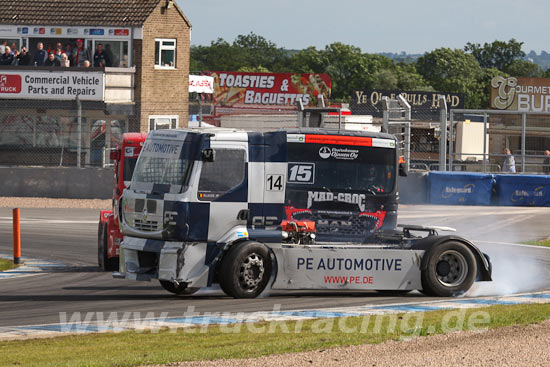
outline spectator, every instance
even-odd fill
[[[543,173],[548,175],[549,173],[550,175],[550,150],[545,150],[544,154],[545,156],[545,158],[543,162]]]
[[[26,48],[22,47],[20,53],[19,51],[16,55],[16,60],[15,64],[21,66],[27,66],[31,64],[31,54],[27,52]]]
[[[70,67],[70,62],[66,53],[62,53],[61,56],[61,62],[60,60],[61,67]]]
[[[4,55],[3,53],[0,57],[0,65],[12,65],[14,61],[14,56],[11,51],[11,49],[9,46],[5,46],[4,51]]]
[[[54,53],[52,52],[50,52],[47,59],[44,64],[44,66],[50,66],[48,67],[54,66],[58,67],[61,65],[59,60],[56,58]]]
[[[98,44],[96,48],[96,51],[94,55],[94,67],[106,67],[104,66],[110,67],[111,63],[109,55],[104,51],[103,46],[102,44]],[[99,65],[104,64],[101,66]]]
[[[73,51],[73,58],[74,66],[81,67],[83,67],[84,61],[88,61],[90,60],[90,56],[89,51],[85,48],[84,47],[82,39],[77,39],[76,43],[77,47]]]
[[[503,172],[516,173],[515,159],[511,152],[509,148],[505,148],[504,150],[504,154],[506,155],[504,159],[503,166],[502,170]]]
[[[5,48],[7,45],[7,41],[3,41],[1,45],[0,43],[0,54],[4,54],[5,50]]]
[[[35,66],[44,66],[44,62],[45,63],[47,58],[48,58],[47,52],[43,49],[43,44],[44,43],[40,42],[37,45],[37,50],[38,50],[34,57],[33,61]]]
[[[67,54],[68,58],[71,63],[71,66],[73,63],[72,59],[73,55],[72,50],[72,45],[69,43],[67,43],[65,47],[65,54]]]
[[[91,64],[89,60],[85,60],[83,63],[83,66],[84,68],[88,68],[92,65]]]
[[[14,42],[12,42],[10,47],[11,49],[12,54],[15,56],[16,56],[16,52],[18,52],[17,49],[17,44]]]
[[[55,56],[56,58],[61,61],[61,56],[64,52],[63,48],[62,43],[58,42],[56,45],[55,52],[54,50]]]

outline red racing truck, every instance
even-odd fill
[[[119,247],[122,241],[123,236],[119,227],[119,214],[118,203],[124,189],[128,187],[140,152],[147,135],[144,133],[127,133],[123,135],[122,143],[115,149],[110,152],[110,159],[114,161],[114,183],[111,210],[102,210],[100,214],[98,230],[98,261],[99,267],[105,271],[114,271],[119,269]]]

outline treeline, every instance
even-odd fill
[[[490,80],[497,75],[507,76],[550,77],[550,69],[544,70],[534,63],[524,59],[525,54],[522,50],[523,43],[512,39],[508,42],[498,41],[482,44],[469,43],[462,49],[439,48],[426,53],[415,60],[395,61],[383,55],[364,53],[357,47],[338,42],[327,45],[323,50],[312,46],[302,50],[286,50],[259,35],[252,33],[246,35],[239,35],[231,44],[220,37],[208,46],[191,46],[191,68],[192,72],[209,71],[287,72],[292,73],[328,73],[332,78],[332,100],[349,101],[353,90],[360,89],[391,89],[437,91],[461,93],[465,95],[466,108],[488,108],[488,101]]]

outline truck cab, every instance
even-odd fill
[[[406,291],[417,289],[450,295],[470,287],[480,268],[480,280],[491,278],[487,259],[469,243],[445,253],[447,257],[431,266],[431,280],[438,283],[432,287],[424,284],[422,273],[424,255],[432,247],[452,239],[435,235],[428,240],[411,236],[409,231],[397,232],[397,188],[398,160],[395,137],[390,134],[316,129],[291,129],[262,133],[218,129],[197,131],[187,130],[154,131],[149,134],[138,159],[131,184],[124,192],[121,202],[123,240],[119,276],[127,279],[142,280],[158,279],[165,289],[175,294],[190,293],[218,282],[224,292],[235,297],[254,297],[263,292],[271,278],[271,287],[281,289],[365,289]],[[462,265],[458,275],[449,264],[457,261]],[[347,280],[341,283],[331,281],[342,276]]]
[[[146,134],[142,133],[128,133],[124,134],[120,145],[110,152],[110,160],[114,162],[113,185],[112,206],[111,210],[101,210],[98,229],[98,263],[101,268],[106,271],[111,271],[118,270],[119,247],[122,240],[122,234],[119,227],[119,211],[118,206],[123,190],[129,186],[136,163],[143,144],[146,138]]]

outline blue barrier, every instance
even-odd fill
[[[550,176],[540,175],[497,175],[496,180],[496,201],[498,205],[515,206],[550,206]]]
[[[429,183],[429,196],[431,204],[462,205],[490,205],[492,192],[494,183],[494,175],[489,174],[451,172],[430,172],[428,179]]]

